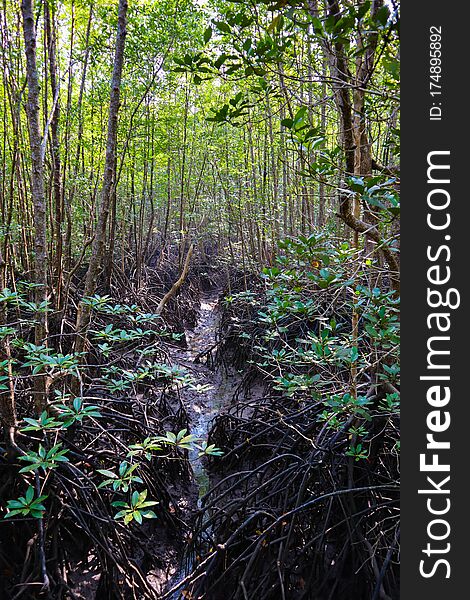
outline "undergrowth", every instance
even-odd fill
[[[171,362],[171,346],[184,344],[184,334],[177,318],[182,306],[197,306],[197,288],[190,284],[175,302],[169,320],[151,311],[151,300],[144,303],[116,301],[108,295],[96,295],[85,300],[93,310],[87,351],[76,354],[66,329],[74,314],[62,318],[62,331],[52,330],[43,345],[34,344],[33,328],[38,314],[47,313],[53,326],[56,315],[48,303],[38,306],[30,300],[31,284],[16,281],[14,289],[2,289],[0,296],[3,324],[0,334],[7,356],[0,362],[0,391],[2,401],[15,400],[17,426],[13,443],[4,448],[0,460],[1,487],[0,560],[6,590],[12,598],[28,597],[73,598],[77,574],[88,573],[88,584],[94,580],[96,597],[155,598],[158,588],[158,574],[171,568],[166,540],[173,549],[188,532],[188,507],[180,504],[192,476],[187,452],[200,457],[220,454],[219,450],[189,432],[189,419],[179,393],[185,387],[204,394],[205,387],[184,368]],[[152,573],[157,583],[150,584]]]
[[[339,598],[346,600],[398,598],[399,504],[398,488],[399,466],[399,340],[398,297],[388,288],[379,263],[343,242],[336,242],[320,234],[282,241],[275,266],[264,269],[260,277],[247,288],[241,280],[223,300],[218,363],[237,365],[249,364],[245,372],[245,387],[241,386],[229,411],[215,418],[209,441],[225,449],[225,457],[212,464],[212,487],[205,497],[191,548],[197,560],[185,592],[191,598],[322,600]],[[262,398],[251,399],[247,392],[255,381],[263,383],[265,391]]]

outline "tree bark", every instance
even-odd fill
[[[340,117],[342,133],[346,175],[369,175],[372,170],[370,151],[370,143],[365,129],[364,106],[364,88],[372,75],[373,63],[377,41],[376,34],[371,34],[371,39],[367,40],[364,55],[357,60],[355,80],[351,74],[343,43],[337,39],[331,47],[324,45],[328,61],[334,94]],[[356,241],[359,234],[364,234],[380,248],[389,266],[391,285],[394,290],[399,292],[399,281],[396,275],[399,270],[398,258],[381,236],[375,224],[362,219],[359,201],[356,197],[353,201],[348,194],[340,194],[339,217],[353,230]],[[328,15],[338,20],[342,17],[338,0],[327,0],[326,4]],[[309,0],[309,11],[316,18],[319,14],[317,0]],[[382,5],[384,0],[374,0],[370,11],[373,15]],[[355,88],[352,99],[351,95],[351,87]]]
[[[17,424],[17,419],[14,380],[12,369],[11,353],[9,336],[5,336],[0,342],[0,353],[5,356],[8,363],[7,369],[8,377],[8,389],[5,391],[0,391],[0,421],[4,427],[5,435],[5,441],[9,447],[16,447],[15,436]],[[0,248],[0,289],[6,288],[6,277],[5,279],[6,264],[3,257],[1,247]],[[0,327],[5,326],[7,322],[6,317],[6,303],[0,303]]]
[[[35,301],[39,306],[47,297],[47,254],[46,221],[46,201],[44,187],[44,167],[41,147],[42,141],[40,130],[40,88],[36,57],[36,33],[33,0],[23,0],[21,5],[25,46],[28,95],[26,106],[30,143],[31,163],[31,190],[33,209],[34,237],[34,279],[36,284]],[[37,316],[37,324],[35,328],[35,342],[38,346],[44,342],[46,335],[46,312],[39,312]]]
[[[128,4],[127,0],[119,0],[118,19],[114,63],[110,95],[106,152],[102,191],[97,223],[92,246],[92,251],[85,281],[84,296],[93,296],[96,290],[97,281],[104,252],[106,231],[115,178],[118,115],[120,103],[120,89],[123,69],[125,40],[127,31],[127,12]],[[86,333],[90,318],[90,307],[80,302],[77,315],[76,326],[77,336],[75,348],[77,352],[83,351],[86,339]]]
[[[171,298],[174,297],[181,287],[185,280],[187,276],[189,269],[191,257],[194,249],[194,244],[191,244],[187,253],[184,263],[182,271],[178,279],[171,288],[165,295],[160,302],[156,310],[156,314],[161,314],[164,308]]]
[[[56,295],[56,307],[61,307],[62,275],[62,257],[63,251],[62,228],[62,222],[63,218],[61,168],[59,133],[60,111],[59,91],[60,91],[57,73],[56,42],[56,32],[51,13],[50,0],[44,4],[45,18],[45,28],[48,51],[51,88],[53,103],[51,123],[51,147],[54,203],[54,218],[53,223],[55,255],[53,268],[55,281]]]
[[[47,265],[46,202],[44,183],[44,161],[40,128],[40,88],[36,57],[36,31],[33,0],[23,0],[21,6],[25,47],[28,94],[26,109],[29,133],[31,161],[31,190],[33,210],[34,238],[34,281],[37,285],[35,289],[35,300],[38,310],[36,314],[35,337],[35,344],[39,346],[47,343],[47,315],[45,303],[47,299]],[[45,378],[41,376],[34,379],[34,389],[35,405],[38,413],[42,411],[46,403]]]

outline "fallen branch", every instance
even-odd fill
[[[187,276],[189,269],[190,261],[194,248],[194,244],[191,244],[186,256],[182,272],[178,279],[171,288],[165,295],[160,302],[157,308],[156,313],[160,315],[164,308],[171,298],[178,292],[185,280]]]

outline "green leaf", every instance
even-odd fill
[[[158,505],[160,503],[157,501],[144,501],[146,502],[139,503],[139,507],[142,508],[146,508],[146,507]]]
[[[390,59],[388,60],[384,60],[383,63],[385,70],[396,80],[398,80],[400,75],[400,62],[394,59]]]
[[[207,44],[211,38],[213,32],[211,27],[207,27],[205,31],[204,32],[204,42]]]
[[[109,470],[103,469],[98,469],[97,472],[109,478],[115,479],[117,476],[115,473]]]
[[[182,429],[184,430],[179,431],[179,433],[178,433],[175,441],[179,441],[178,442],[186,435],[187,431],[187,429]]]
[[[390,12],[388,6],[384,5],[377,11],[376,20],[384,27],[385,27],[389,18],[390,14]]]
[[[34,495],[34,488],[31,486],[29,486],[26,492],[25,497],[27,504],[30,504],[33,499]]]
[[[295,116],[293,121],[295,126],[301,123],[305,117],[307,112],[307,108],[306,106],[302,106],[297,112]]]
[[[127,515],[127,511],[126,510],[122,510],[115,514],[114,519],[117,520],[126,516]],[[114,503],[113,504],[114,506]]]
[[[39,463],[35,463],[30,465],[29,465],[19,470],[19,473],[24,473],[37,470],[43,466],[43,465]]]
[[[15,516],[22,513],[24,511],[20,510],[12,510],[4,516],[4,519],[7,519]]]
[[[280,13],[274,17],[272,21],[268,27],[268,32],[280,31],[282,27],[283,23],[283,17]]]
[[[311,20],[311,22],[314,28],[316,34],[319,35],[317,34],[323,35],[323,26],[321,20],[317,17],[312,17]]]
[[[21,509],[21,510],[25,507],[25,503],[20,500],[22,499],[17,499],[19,500],[12,500],[8,501],[7,507],[11,509]]]
[[[216,22],[215,25],[220,32],[225,33],[231,33],[231,28],[227,23],[223,22]]]
[[[226,54],[222,53],[217,59],[214,64],[215,68],[219,68],[224,64],[228,57]]]

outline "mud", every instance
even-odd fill
[[[176,348],[172,353],[171,361],[186,368],[199,385],[204,386],[204,391],[200,392],[187,388],[181,389],[181,398],[190,420],[190,432],[199,438],[207,440],[212,421],[219,413],[230,406],[236,388],[240,380],[240,375],[233,369],[215,369],[210,367],[217,340],[216,338],[219,324],[218,293],[202,296],[196,328],[186,331],[187,349]],[[211,483],[206,461],[198,457],[198,449],[193,449],[189,454],[193,477],[192,494],[183,500],[194,510],[200,509],[200,500],[207,492]],[[181,560],[176,569],[171,569],[174,573],[165,586],[166,590],[173,588],[182,580],[191,568],[191,561]],[[176,600],[181,596],[177,591],[168,598]]]

